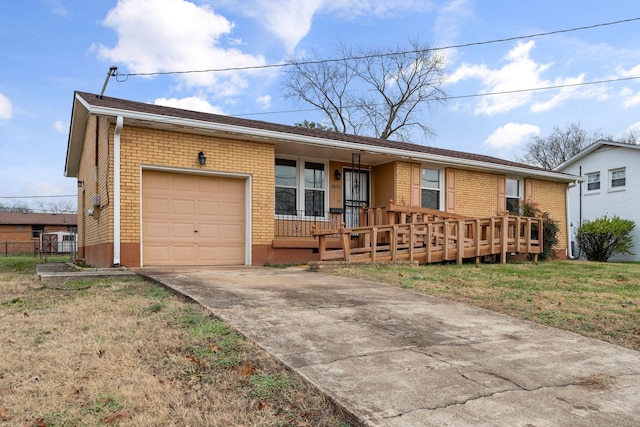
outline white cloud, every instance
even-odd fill
[[[546,101],[532,102],[537,93],[533,91],[517,92],[520,90],[533,89],[579,83],[583,82],[585,74],[580,74],[579,76],[566,78],[560,77],[552,81],[543,79],[542,75],[551,67],[552,63],[543,64],[535,62],[530,56],[531,51],[535,46],[535,41],[519,42],[507,54],[504,58],[507,62],[500,69],[492,69],[483,64],[477,65],[463,64],[449,76],[448,83],[456,83],[460,81],[474,78],[480,80],[484,86],[480,93],[496,93],[507,92],[497,95],[486,95],[476,104],[475,113],[491,116],[495,114],[507,112],[530,103],[532,112],[546,111],[556,107],[569,98],[578,96],[576,88],[562,88],[559,93]],[[582,92],[580,97],[591,97],[596,96],[596,92]]]
[[[640,121],[636,122],[627,128],[627,132],[640,132]]]
[[[63,133],[67,133],[68,131],[68,126],[60,120],[54,122],[53,127],[57,132]]]
[[[256,103],[262,108],[266,110],[270,108],[271,107],[271,103],[272,97],[269,95],[263,95],[265,96],[261,96],[256,99]]]
[[[0,94],[0,119],[8,119],[12,117],[13,109],[13,107],[11,101],[6,96],[1,93]]]
[[[484,142],[484,145],[488,146],[493,149],[509,149],[520,145],[526,141],[531,135],[540,135],[540,128],[534,125],[526,124],[509,123],[495,130]]]
[[[212,105],[207,101],[197,97],[188,97],[186,98],[161,98],[155,99],[154,104],[164,106],[177,108],[194,111],[217,114],[226,114],[221,108]]]
[[[237,48],[222,45],[221,39],[232,32],[234,24],[222,16],[217,14],[208,6],[198,6],[186,0],[120,0],[114,8],[110,10],[103,24],[117,31],[118,41],[114,47],[99,45],[96,48],[98,55],[115,63],[125,63],[131,73],[196,70],[253,66],[266,64],[264,57],[246,54]],[[206,86],[217,96],[233,96],[247,87],[246,75],[238,72],[227,73],[197,73],[183,74],[178,77],[189,86]],[[237,45],[237,38],[232,43]]]
[[[344,20],[367,19],[373,17],[383,17],[394,16],[404,13],[416,13],[433,9],[434,2],[423,0],[297,0],[246,0],[241,2],[225,0],[207,0],[217,7],[226,8],[253,18],[268,31],[281,39],[287,50],[291,53],[299,43],[310,31],[314,17],[319,14],[330,14]]]
[[[626,108],[634,107],[635,106],[640,105],[640,92],[636,92],[636,93],[631,96],[630,96],[623,102],[623,106]]]
[[[473,6],[468,0],[451,0],[438,10],[438,16],[436,20],[434,31],[436,35],[436,46],[444,46],[454,44],[459,35],[461,28],[470,20],[474,17]],[[448,49],[440,52],[445,56],[447,63],[454,61],[457,56],[457,49]]]
[[[640,65],[636,65],[628,70],[622,67],[617,67],[616,72],[617,70],[617,74],[621,77],[636,77],[640,76]]]

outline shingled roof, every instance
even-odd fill
[[[39,213],[5,212],[0,212],[0,225],[46,225],[77,226],[77,214],[61,214]]]
[[[113,110],[114,116],[119,111],[138,113],[175,118],[198,122],[213,123],[234,127],[267,131],[283,134],[292,135],[302,138],[306,137],[331,141],[362,145],[362,149],[373,148],[383,148],[406,151],[407,154],[418,153],[429,156],[435,156],[458,160],[474,162],[497,166],[503,168],[513,168],[529,170],[534,174],[538,173],[554,175],[556,178],[570,181],[572,176],[529,165],[489,156],[397,141],[387,140],[323,130],[305,128],[268,122],[181,109],[109,97],[100,97],[95,94],[84,92],[76,92],[76,98],[82,98],[88,107],[103,111]]]

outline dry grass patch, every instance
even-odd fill
[[[349,426],[348,419],[320,394],[299,378],[279,365],[268,355],[197,305],[183,300],[161,288],[138,279],[94,279],[66,283],[68,287],[81,290],[62,290],[42,285],[29,270],[21,272],[6,264],[0,267],[0,424],[38,427],[102,425],[143,426]]]
[[[466,265],[438,264],[416,267],[396,266],[351,266],[331,270],[336,274],[374,280],[422,293],[442,297],[548,325],[561,328],[635,349],[640,351],[640,264],[630,263],[599,263],[572,261],[550,261],[537,264],[525,263]]]

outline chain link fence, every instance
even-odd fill
[[[57,231],[53,232],[41,231],[8,231],[4,230],[0,232],[0,256],[5,257],[28,256],[39,257],[44,260],[49,256],[55,255],[60,256],[68,255],[71,261],[75,260],[77,253],[77,235],[76,230],[68,231]]]

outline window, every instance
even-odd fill
[[[506,179],[506,208],[510,214],[519,214],[520,190],[520,181],[516,179]]]
[[[421,205],[423,208],[440,209],[440,189],[439,170],[429,169],[423,168],[421,172]]]
[[[625,167],[620,169],[611,170],[609,171],[610,179],[610,189],[620,189],[626,186]]]
[[[325,172],[323,163],[305,162],[304,177],[305,175],[304,183],[305,187],[304,191],[305,199],[305,216],[324,216],[325,186]]]
[[[326,165],[323,163],[276,158],[275,163],[275,215],[285,215],[296,216],[300,215],[318,217],[325,217],[326,185]],[[298,167],[303,165],[305,167],[300,171]]]
[[[593,173],[587,174],[587,191],[592,191],[599,190],[600,188],[600,172],[595,172],[597,173]]]
[[[39,238],[40,234],[43,233],[45,228],[44,225],[32,225],[32,238]]]
[[[295,160],[281,159],[276,159],[275,166],[275,213],[281,215],[297,215],[297,169]]]

